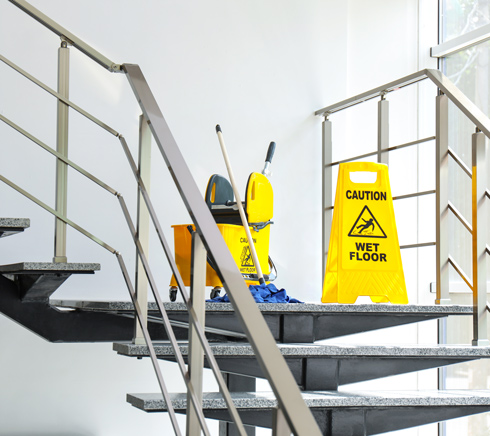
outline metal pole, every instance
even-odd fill
[[[67,214],[67,183],[68,165],[58,158],[56,170],[56,211],[65,217]],[[69,116],[68,112],[69,106],[60,100],[58,100],[57,113],[57,151],[66,158],[68,155],[68,124]],[[58,51],[58,93],[67,99],[69,96],[69,49],[66,41],[62,41],[61,46]],[[66,224],[56,217],[55,224],[54,256],[53,262],[61,263],[67,262],[66,249]]]
[[[477,129],[477,133],[472,134],[472,245],[473,281],[473,345],[489,345],[490,343],[487,337],[488,313],[486,308],[487,304],[487,283],[486,260],[486,228],[488,224],[485,205],[487,176],[486,169],[486,136]]]
[[[138,168],[139,176],[143,181],[148,193],[150,192],[151,170],[151,132],[146,121],[141,114],[139,121],[139,155]],[[137,201],[137,222],[136,229],[138,238],[144,251],[149,255],[149,240],[150,216],[142,195],[138,188]],[[147,325],[148,301],[148,281],[140,257],[136,254],[136,274],[135,279],[137,299],[142,312],[143,322]],[[135,329],[133,342],[136,344],[144,344],[145,342],[139,322],[135,322]]]
[[[237,374],[221,372],[226,382],[226,386],[230,392],[256,392],[256,379],[252,377],[238,375]],[[219,436],[240,436],[240,433],[236,425],[231,422],[220,421],[219,426]],[[246,436],[256,436],[256,428],[251,426],[245,426]]]
[[[389,102],[385,99],[385,95],[381,94],[381,99],[378,103],[378,157],[377,159],[378,163],[383,163],[388,165],[389,161],[389,157],[388,152],[381,152],[389,148]]]
[[[323,243],[322,250],[323,248],[322,257],[323,261],[322,278],[322,283],[323,283],[326,266],[332,223],[332,209],[329,209],[333,206],[332,189],[332,168],[330,165],[332,162],[332,150],[333,146],[332,141],[332,123],[326,116],[322,124],[322,138],[323,160],[323,179],[322,183],[323,191],[323,221],[322,225],[323,231],[322,239]]]
[[[300,390],[251,294],[248,290],[235,262],[207,206],[181,153],[165,119],[138,65],[124,64],[123,68],[143,112],[150,125],[154,139],[170,171],[187,209],[207,249],[217,265],[219,277],[224,285],[236,315],[249,339],[264,374],[268,380],[280,406],[285,412],[286,418],[293,432],[298,436],[320,436],[321,432],[311,412],[303,400]],[[233,408],[233,402],[230,396],[223,394],[235,422],[241,425],[241,419]],[[205,347],[207,358],[209,359],[221,387],[223,383],[221,375],[215,371],[215,360]],[[184,294],[185,288],[180,279],[179,287]],[[170,252],[162,236],[162,244],[166,247],[165,252]],[[176,267],[172,262],[171,256],[168,256],[175,274]],[[152,212],[152,220],[156,223]]]
[[[191,286],[190,293],[190,303],[194,309],[197,320],[203,327],[205,323],[205,299],[206,277],[206,251],[198,233],[194,232],[192,236]],[[191,383],[198,403],[202,405],[202,391],[204,356],[204,352],[193,323],[189,323],[188,364],[188,370]],[[187,417],[186,436],[201,436],[201,429],[198,417],[193,406],[187,408]],[[191,399],[188,392],[187,404],[192,404]]]
[[[442,94],[436,97],[436,300],[436,304],[451,304],[449,293],[449,267],[448,258],[449,252],[448,241],[449,237],[448,224],[448,160],[449,156],[448,151],[448,97]]]
[[[291,432],[290,428],[287,422],[281,409],[278,407],[273,410],[273,421],[272,436],[290,436]]]

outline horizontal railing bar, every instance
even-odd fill
[[[490,24],[488,24],[454,38],[439,45],[431,48],[431,57],[439,58],[448,56],[462,50],[465,50],[473,46],[484,42],[490,39]]]
[[[37,9],[24,0],[8,0],[13,4],[29,15],[40,23],[75,47],[90,58],[111,72],[121,72],[121,66],[113,62],[109,59],[77,37],[60,25]]]
[[[466,165],[456,153],[456,152],[449,147],[448,148],[448,152],[449,154],[453,159],[467,175],[471,178],[472,176],[472,172],[470,168]]]
[[[486,246],[486,251],[489,256],[490,254],[490,248],[487,244]]]
[[[426,70],[422,70],[399,79],[350,98],[316,111],[314,115],[327,115],[346,109],[350,107],[377,97],[379,97],[384,94],[418,82],[427,78]]]
[[[407,143],[402,144],[377,151],[364,154],[334,162],[325,165],[325,168],[331,167],[343,163],[349,162],[368,157],[377,155],[381,152],[382,153],[388,152],[399,149],[426,142],[433,140],[435,140],[435,136],[429,137],[414,141]]]
[[[471,234],[473,233],[472,226],[461,214],[452,203],[451,201],[448,201],[448,207],[463,225]]]
[[[417,248],[431,246],[435,246],[436,244],[436,242],[427,242],[425,243],[420,243],[405,245],[401,245],[400,248],[401,249]]]
[[[114,195],[118,195],[118,192],[103,182],[99,179],[88,172],[64,156],[45,144],[41,141],[2,115],[0,113],[0,120],[4,122],[35,143],[45,150],[65,163],[109,192]]]
[[[485,192],[486,197],[490,199],[490,190],[487,189]]]
[[[37,85],[64,103],[107,131],[115,136],[119,136],[119,133],[110,127],[75,104],[66,98],[43,83],[28,73],[0,54],[0,60]]]
[[[199,339],[207,357],[210,366],[216,379],[229,410],[231,416],[241,434],[245,435],[245,431],[240,417],[237,411],[215,358],[207,340],[203,329],[198,321],[194,309],[190,303],[188,294],[172,253],[165,237],[156,213],[143,181],[140,176],[135,162],[131,154],[125,138],[120,136],[120,141],[134,175],[138,184],[139,190],[142,195],[146,205],[167,259],[178,285],[180,291],[189,313],[190,320],[193,324]],[[164,309],[160,298],[157,293],[155,297],[159,306],[160,313]]]
[[[392,199],[395,200],[399,200],[411,198],[418,197],[426,195],[435,194],[436,192],[436,190],[426,190],[428,191],[423,191],[411,194],[407,194],[393,197]]]
[[[8,179],[1,175],[0,176],[0,180],[2,181],[35,203],[70,226],[112,253],[116,255],[116,250],[98,238],[75,223],[59,213],[17,185]]]
[[[423,191],[415,193],[410,194],[406,194],[394,197],[392,197],[392,200],[399,200],[417,197],[433,194],[435,194],[437,190],[429,190],[427,191]],[[334,210],[334,206],[328,206],[323,210],[327,211]]]
[[[469,279],[462,270],[456,262],[452,257],[450,254],[448,257],[448,261],[453,267],[460,276],[465,282],[472,291],[473,289],[473,287]]]

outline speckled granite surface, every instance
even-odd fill
[[[0,273],[5,273],[38,272],[54,272],[59,271],[76,273],[77,272],[91,272],[100,270],[100,264],[96,263],[60,263],[38,262],[23,262],[9,265],[0,265]]]
[[[355,391],[350,392],[338,391],[308,391],[301,393],[308,407],[319,408],[358,407],[364,408],[416,406],[443,406],[448,407],[457,406],[488,405],[490,409],[490,391],[482,390],[450,390],[444,391],[425,390],[421,391]],[[272,392],[251,392],[247,393],[231,392],[232,399],[237,409],[269,409],[277,406],[277,401]],[[161,394],[127,394],[127,401],[135,407],[148,411],[166,411],[166,404]],[[226,405],[220,393],[203,393],[203,409],[225,409]],[[186,393],[180,394],[170,394],[174,409],[185,409],[187,405]]]
[[[324,356],[328,357],[341,356],[352,356],[391,357],[395,356],[416,357],[490,357],[490,346],[478,347],[467,345],[365,345],[331,344],[325,345],[319,344],[277,344],[282,356]],[[253,348],[249,344],[229,342],[229,343],[210,344],[212,351],[216,357],[231,356],[254,356]],[[120,354],[131,356],[149,356],[147,345],[137,345],[130,343],[114,343],[112,348]],[[164,356],[173,355],[173,347],[168,343],[154,343],[156,355]],[[181,352],[185,357],[188,353],[188,345],[182,342],[179,346]]]
[[[472,314],[472,306],[460,305],[409,305],[375,304],[356,304],[352,305],[344,304],[328,304],[316,303],[296,304],[274,303],[258,303],[257,305],[261,312],[315,313],[390,313],[398,313],[402,314],[411,313],[428,313],[463,314]],[[133,310],[133,306],[131,302],[127,301],[81,301],[59,300],[51,300],[51,304],[57,306],[79,308],[90,310],[116,310],[126,311]],[[211,312],[234,312],[231,303],[206,303],[206,311]],[[166,302],[164,305],[166,310],[171,311],[186,311],[186,307],[184,303],[180,302]],[[149,310],[158,310],[156,303],[149,303]]]
[[[11,228],[20,228],[24,229],[30,227],[30,219],[26,218],[0,218],[0,228],[4,227]]]

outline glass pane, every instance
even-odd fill
[[[449,40],[478,28],[486,24],[490,23],[490,0],[441,0],[442,17],[441,18],[442,27],[441,42]]]
[[[445,58],[443,70],[444,74],[461,90],[488,116],[490,111],[490,95],[489,91],[490,77],[489,59],[490,57],[490,41],[483,43],[459,52]]]

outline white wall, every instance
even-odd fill
[[[32,4],[117,63],[139,63],[202,192],[211,173],[226,173],[213,127],[221,123],[237,178],[244,191],[249,172],[261,170],[269,141],[278,143],[273,165],[275,208],[270,252],[279,271],[278,286],[285,287],[289,295],[311,302],[321,300],[321,121],[312,114],[318,108],[428,66],[427,47],[419,51],[419,27],[423,24],[417,0],[378,1],[234,1],[94,1],[32,0]],[[0,435],[76,434],[85,435],[161,434],[166,418],[135,411],[125,403],[124,392],[158,390],[148,362],[135,362],[113,355],[110,345],[55,345],[45,343],[1,316],[1,347],[12,351],[1,356],[0,386],[5,394],[0,401]],[[136,152],[138,108],[124,75],[110,74],[72,48],[70,99],[124,135]],[[8,2],[0,3],[0,53],[55,89],[58,38]],[[70,158],[121,192],[134,211],[135,189],[118,140],[75,113],[70,116]],[[69,217],[122,252],[130,268],[135,263],[130,239],[116,201],[70,170]],[[0,68],[0,112],[54,148],[56,101],[2,64]],[[54,206],[54,159],[5,125],[0,125],[1,148],[0,172]],[[2,184],[0,188],[2,216],[31,217],[32,227],[22,235],[1,240],[0,262],[49,261],[52,257],[53,218]],[[100,262],[103,270],[94,277],[72,277],[54,296],[67,299],[128,299],[114,256],[70,229],[68,261]],[[153,149],[152,197],[171,242],[170,225],[189,221],[157,149]],[[334,127],[338,153],[355,153],[363,143],[375,144],[375,129],[366,126],[365,120],[376,120],[372,105],[355,115],[339,115]],[[417,112],[408,112],[395,96],[392,105],[400,107],[403,115],[391,129],[393,143],[412,140],[408,127],[418,128]],[[162,295],[166,296],[170,272],[156,243],[150,254]],[[411,302],[419,301],[416,280],[409,280]],[[417,341],[417,328],[405,330],[407,340]],[[416,90],[406,98],[417,104]],[[352,128],[352,121],[367,129]]]

